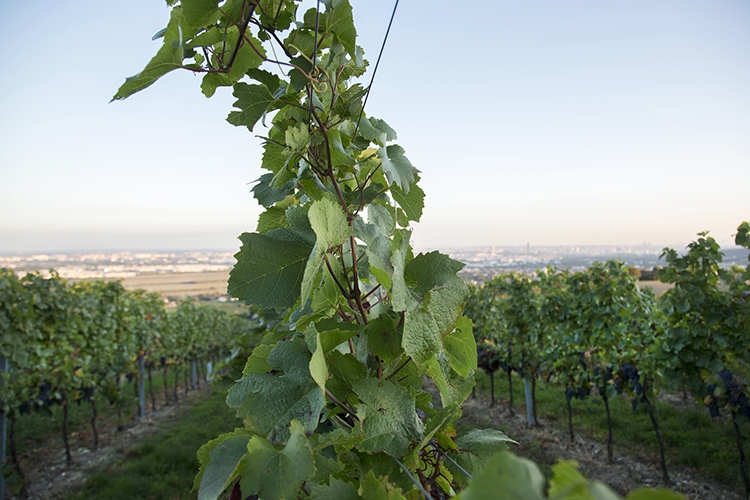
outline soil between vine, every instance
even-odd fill
[[[69,492],[82,487],[88,477],[125,459],[133,448],[150,437],[169,428],[175,417],[215,390],[212,384],[202,384],[201,388],[190,391],[187,395],[181,394],[178,402],[171,401],[167,407],[162,399],[157,399],[157,410],[147,412],[145,418],[121,431],[117,431],[114,421],[99,421],[98,426],[100,446],[94,450],[91,429],[87,427],[79,430],[71,439],[71,450],[73,457],[73,464],[69,469],[66,465],[65,452],[59,437],[52,439],[44,446],[23,453],[19,458],[26,480],[27,499],[34,500],[65,498]],[[7,491],[11,489],[6,487],[6,498],[22,500],[20,495],[10,496]],[[150,410],[150,398],[146,406]]]
[[[629,455],[615,449],[613,464],[608,463],[606,444],[576,434],[575,442],[571,443],[567,430],[542,423],[542,427],[531,427],[527,425],[525,412],[518,412],[512,418],[508,412],[506,404],[497,404],[490,409],[490,398],[477,394],[476,398],[471,397],[462,405],[463,415],[456,425],[459,431],[474,428],[494,428],[502,431],[520,444],[510,448],[516,454],[533,460],[543,469],[545,476],[549,477],[549,469],[558,459],[575,460],[586,477],[604,482],[619,494],[623,496],[640,487],[663,488],[658,460],[647,457]],[[690,500],[744,500],[741,494],[718,483],[695,479],[695,471],[670,465],[671,490],[682,494]],[[425,389],[431,392],[439,405],[438,391],[430,383],[425,385]]]

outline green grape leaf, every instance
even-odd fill
[[[343,323],[334,319],[325,319],[315,323],[316,330],[320,332],[321,340],[320,340],[324,353],[328,353],[341,344],[365,330],[366,325],[353,324],[349,323]]]
[[[201,27],[211,22],[220,13],[217,7],[218,3],[218,0],[182,0],[181,3],[183,13],[185,18],[190,25],[197,27]]]
[[[389,290],[392,285],[391,277],[393,273],[393,267],[391,263],[391,254],[390,243],[386,236],[381,232],[375,224],[371,224],[365,223],[363,219],[358,216],[353,223],[353,234],[366,244],[366,253],[368,257],[369,269],[379,283]]]
[[[319,286],[322,279],[321,271],[324,263],[323,254],[319,249],[317,242],[314,246],[305,266],[301,287],[301,294],[300,296],[302,303],[306,303],[315,289]]]
[[[557,498],[561,499],[574,498],[597,500],[620,500],[619,496],[604,484],[596,481],[590,482],[577,470],[578,463],[574,461],[565,461],[559,460],[552,468],[553,474],[549,482],[550,486],[549,493],[550,498]]]
[[[404,150],[399,146],[394,144],[384,148],[382,147],[378,149],[378,155],[381,161],[382,167],[388,180],[389,184],[395,184],[402,190],[404,194],[408,194],[411,186],[415,179],[415,175],[419,172],[404,155]]]
[[[443,346],[450,366],[460,376],[466,377],[477,368],[477,346],[475,338],[472,332],[472,324],[471,320],[464,316],[460,316],[456,322],[456,328],[447,334],[443,339]]]
[[[501,431],[493,429],[473,429],[455,440],[456,445],[463,451],[468,451],[482,458],[488,458],[496,453],[508,450],[508,443],[517,443]]]
[[[136,75],[127,79],[120,87],[112,100],[122,100],[150,86],[166,73],[182,67],[185,45],[185,41],[194,35],[195,31],[183,19],[182,9],[172,9],[170,20],[164,34],[163,45],[142,71]]]
[[[404,274],[410,250],[409,243],[411,232],[404,230],[395,231],[393,241],[391,245],[392,256],[391,257],[391,264],[393,268],[392,281],[392,296],[391,298],[393,310],[397,312],[404,311],[412,307],[415,302],[407,286]]]
[[[326,276],[322,284],[312,295],[312,302],[311,307],[313,311],[326,311],[337,307],[345,300],[341,294],[339,289],[332,277]]]
[[[256,231],[259,233],[266,233],[275,229],[278,229],[286,226],[286,207],[280,206],[273,206],[268,209],[259,216],[258,223]]]
[[[420,439],[422,432],[422,425],[416,414],[414,400],[403,387],[384,380],[368,378],[352,384],[354,389],[362,403],[356,406],[359,423],[365,437],[357,446],[359,450],[371,453],[377,453],[382,451],[392,456],[401,456],[408,449],[412,439]]]
[[[386,362],[397,358],[403,351],[401,344],[402,331],[397,326],[398,320],[389,315],[382,315],[369,323],[366,332],[367,332],[368,346],[374,355],[379,357]]]
[[[436,288],[428,292],[420,306],[412,310],[406,311],[402,344],[404,351],[420,365],[441,350],[443,337],[455,328],[456,322],[462,307],[467,288],[463,280],[454,275],[446,280],[442,288]]]
[[[409,220],[419,222],[423,212],[425,193],[416,183],[411,185],[410,189],[406,192],[397,185],[391,187],[391,194],[395,200],[403,210]],[[418,181],[420,179],[415,174],[415,180]]]
[[[357,33],[353,21],[352,8],[347,0],[332,0],[327,4],[326,15],[326,25],[327,31],[332,32],[336,38],[345,48],[348,53],[352,58],[356,58],[356,39]]]
[[[287,228],[272,230],[267,234],[245,233],[239,237],[243,244],[240,250],[235,256],[237,262],[230,273],[228,288],[230,295],[240,299],[250,305],[254,305],[263,309],[273,309],[280,311],[292,306],[298,300],[306,263],[313,249],[297,232]]]
[[[272,206],[278,202],[283,200],[294,193],[295,182],[293,180],[286,183],[279,187],[274,184],[274,175],[270,173],[263,174],[256,182],[258,183],[252,189],[254,196],[260,204],[267,208]]]
[[[434,438],[439,431],[452,424],[459,419],[462,414],[459,403],[454,403],[440,410],[426,422],[423,436],[417,445],[413,447],[404,465],[412,469],[419,467],[419,463],[421,450],[427,446]]]
[[[360,500],[360,497],[356,489],[351,483],[331,477],[328,485],[322,484],[317,484],[311,489],[310,496],[310,500]]]
[[[296,499],[303,483],[314,475],[315,469],[313,451],[305,435],[305,427],[298,422],[293,420],[290,425],[288,441],[284,447],[279,450],[263,438],[255,436],[248,442],[247,453],[240,463],[241,489],[244,496],[257,495],[266,500]]]
[[[315,332],[316,338],[316,347],[310,359],[309,366],[310,375],[320,388],[322,393],[325,393],[326,383],[329,373],[324,353],[324,349],[321,340],[321,336],[320,332]]]
[[[315,232],[319,246],[321,251],[326,251],[339,245],[346,241],[351,233],[345,213],[339,204],[327,198],[324,198],[319,201],[313,202],[308,215],[311,227]]]
[[[471,393],[475,383],[473,376],[473,372],[467,377],[459,376],[450,366],[444,351],[440,350],[437,355],[430,358],[425,365],[426,369],[426,373],[435,383],[440,392],[441,402],[444,408],[454,403],[462,403]]]
[[[242,374],[244,376],[250,373],[265,373],[271,370],[270,366],[267,362],[267,358],[271,351],[272,351],[276,344],[261,344],[254,348],[247,360]]]
[[[230,434],[225,434],[203,445],[198,452],[198,457],[202,464],[201,471],[196,478],[195,483],[198,487],[198,500],[216,500],[221,494],[238,476],[237,467],[243,457],[247,452],[247,447],[252,435],[243,429],[238,429]]]
[[[275,442],[284,440],[287,436],[287,428],[292,419],[298,420],[304,425],[307,432],[313,432],[318,424],[319,416],[325,403],[322,391],[309,372],[310,354],[304,342],[298,338],[292,341],[279,342],[266,359],[269,366],[282,374],[260,373],[249,373],[237,382],[228,392],[227,403],[231,408],[236,408],[238,417],[246,419],[246,428],[264,436]]]
[[[288,162],[288,156],[284,152],[285,148],[281,145],[271,142],[266,142],[263,147],[264,149],[261,167],[275,174],[281,170]],[[269,184],[273,178],[273,174],[269,177],[261,176],[261,179],[267,179]]]
[[[241,111],[231,111],[226,120],[231,124],[237,126],[246,126],[251,132],[259,119],[275,107],[276,99],[270,90],[264,85],[253,84],[251,85],[243,82],[239,82],[234,85],[233,95],[238,99],[233,105]]]
[[[329,380],[329,389],[334,392],[332,384],[336,384],[340,387],[344,388],[348,391],[352,391],[352,385],[361,380],[365,379],[367,375],[365,366],[352,354],[344,354],[336,350],[330,352],[328,360],[329,371],[334,379]]]
[[[546,497],[543,492],[545,483],[544,477],[534,463],[530,460],[518,457],[509,452],[502,452],[492,457],[487,463],[486,467],[475,474],[466,487],[456,498],[460,500],[542,500]]]
[[[310,134],[306,123],[301,123],[285,129],[285,144],[293,151],[304,151],[310,143]]]
[[[423,297],[432,289],[442,287],[455,279],[457,272],[463,268],[464,264],[436,251],[423,254],[419,254],[412,260],[408,264],[405,269],[405,277],[407,284],[411,286],[416,294]]]
[[[359,493],[363,500],[406,500],[402,490],[396,487],[389,481],[387,477],[376,477],[372,470],[369,470],[363,479],[360,484]]]

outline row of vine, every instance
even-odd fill
[[[466,313],[474,320],[479,352],[479,364],[490,375],[494,385],[494,372],[504,370],[509,378],[511,393],[509,409],[513,410],[511,373],[515,371],[531,382],[533,418],[536,422],[535,384],[537,379],[554,379],[563,389],[567,400],[569,434],[573,440],[571,399],[582,399],[595,392],[602,398],[607,415],[609,461],[613,459],[610,399],[624,392],[631,397],[634,410],[640,402],[646,406],[659,443],[663,480],[669,484],[662,437],[653,403],[655,396],[664,388],[682,387],[706,404],[713,418],[718,416],[720,407],[726,408],[732,416],[744,485],[750,495],[750,486],[738,420],[750,417],[747,380],[736,375],[736,370],[747,373],[750,350],[750,270],[739,266],[723,267],[720,247],[713,238],[702,232],[682,256],[673,249],[665,249],[666,267],[660,271],[660,280],[675,285],[657,300],[649,288],[640,288],[624,264],[618,261],[598,262],[585,270],[576,272],[546,268],[531,276],[515,273],[498,276],[471,292]],[[747,221],[738,228],[735,243],[750,248],[749,227]]]
[[[95,448],[98,444],[96,393],[116,407],[119,429],[124,426],[123,413],[137,401],[140,406],[138,414],[145,413],[145,378],[153,411],[156,406],[152,375],[157,369],[163,373],[165,404],[177,398],[177,385],[181,370],[188,389],[189,367],[196,371],[195,383],[206,377],[205,362],[227,356],[236,339],[241,338],[252,324],[245,319],[183,301],[174,312],[168,314],[161,296],[140,291],[126,291],[119,282],[100,281],[69,283],[53,272],[48,278],[36,272],[19,277],[11,270],[0,268],[0,355],[6,365],[0,375],[0,408],[10,421],[9,444],[12,460],[17,472],[23,477],[15,447],[15,429],[18,418],[33,411],[44,412],[57,404],[63,409],[62,432],[68,466],[72,459],[68,438],[68,410],[71,403],[88,402],[92,410],[91,425]],[[170,367],[174,373],[174,387],[167,387],[167,374]]]

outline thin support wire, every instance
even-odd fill
[[[364,111],[375,77],[386,44],[397,9],[400,0],[396,0],[384,38],[373,72],[370,83],[368,86],[362,108],[360,112],[352,139],[356,138],[360,122],[363,115]]]

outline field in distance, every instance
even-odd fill
[[[174,297],[195,296],[199,295],[217,297],[227,294],[227,282],[229,278],[229,271],[211,271],[209,272],[150,274],[141,274],[137,276],[122,279],[123,286],[129,290],[143,289],[149,292],[155,292],[167,297]],[[659,296],[674,285],[653,281],[638,281],[639,286],[652,288],[655,294]]]
[[[212,271],[210,272],[153,274],[141,274],[137,276],[122,279],[122,285],[129,290],[143,289],[149,292],[158,293],[165,297],[181,298],[185,296],[209,296],[218,297],[227,294],[227,282],[229,278],[229,271]]]

